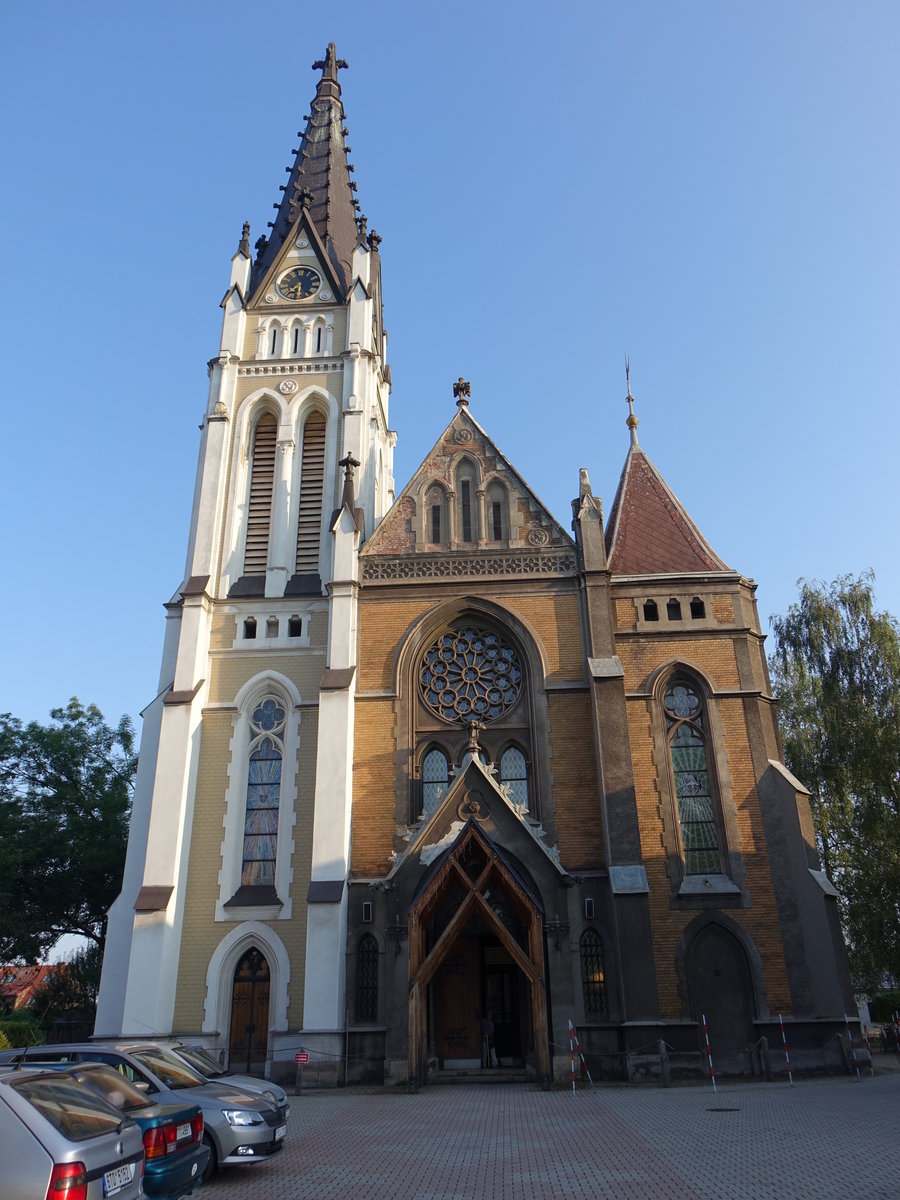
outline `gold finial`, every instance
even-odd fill
[[[629,408],[629,415],[626,420],[626,424],[630,431],[631,437],[631,443],[634,447],[638,445],[637,431],[638,420],[634,412],[634,398],[631,392],[630,383],[630,363],[627,353],[625,359],[626,386],[627,394],[626,401]]]

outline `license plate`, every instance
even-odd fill
[[[274,1140],[276,1141],[280,1140],[285,1137],[287,1128],[286,1123],[277,1127],[274,1134]]]
[[[176,1136],[178,1141],[192,1136],[192,1128],[190,1123],[186,1123],[177,1125]]]
[[[112,1196],[133,1181],[135,1170],[135,1164],[132,1163],[118,1167],[106,1172],[103,1177],[103,1192],[105,1196]]]

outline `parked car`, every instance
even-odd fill
[[[109,1104],[135,1121],[141,1131],[145,1157],[143,1186],[146,1194],[159,1200],[179,1200],[199,1188],[212,1152],[203,1140],[204,1122],[199,1105],[191,1103],[164,1104],[152,1101],[146,1093],[133,1085],[120,1071],[105,1063],[85,1062],[73,1065],[53,1064],[66,1075],[98,1095]]]
[[[103,1062],[115,1068],[153,1099],[165,1103],[190,1103],[199,1105],[204,1119],[204,1141],[212,1153],[203,1176],[205,1182],[221,1165],[260,1162],[281,1150],[286,1132],[287,1105],[274,1106],[262,1096],[234,1086],[229,1082],[207,1080],[183,1062],[155,1044],[137,1044],[130,1042],[104,1042],[61,1044],[0,1053],[0,1063],[24,1056],[24,1061]]]
[[[231,1083],[249,1092],[257,1092],[269,1099],[276,1107],[285,1105],[289,1116],[290,1108],[284,1089],[267,1079],[233,1072],[222,1066],[214,1056],[201,1046],[191,1045],[178,1041],[166,1041],[159,1044],[164,1048],[179,1058],[208,1079]]]
[[[136,1123],[64,1072],[18,1069],[0,1072],[0,1145],[4,1149],[0,1171],[3,1200],[36,1200],[47,1197],[69,1200],[138,1200],[143,1194],[144,1151],[141,1132]]]

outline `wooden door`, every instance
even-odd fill
[[[253,947],[240,960],[234,974],[229,1055],[229,1067],[234,1072],[263,1075],[267,1058],[270,973],[266,960],[259,950]]]

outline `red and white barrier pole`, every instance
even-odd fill
[[[861,1077],[855,1048],[849,1022],[849,1018],[845,1012],[845,1022],[851,1053],[853,1064],[856,1074],[858,1080],[861,1081]]]
[[[791,1065],[784,1027],[783,1016],[779,1012],[779,1019],[786,1063],[789,1080],[791,1086],[793,1085],[793,1081]]]
[[[574,1044],[577,1049],[583,1069],[589,1082],[591,1089],[594,1090],[594,1084],[583,1053],[575,1028],[570,1019],[569,1023],[570,1035],[570,1049],[572,1044],[572,1040],[574,1037]]]
[[[574,1097],[576,1091],[574,1057],[574,1027],[571,1020],[569,1020],[570,1059],[572,1089]]]
[[[702,1022],[710,1076],[714,1091],[714,1094],[717,1094],[717,1088],[708,1032],[706,1018],[705,1014],[702,1014]]]

